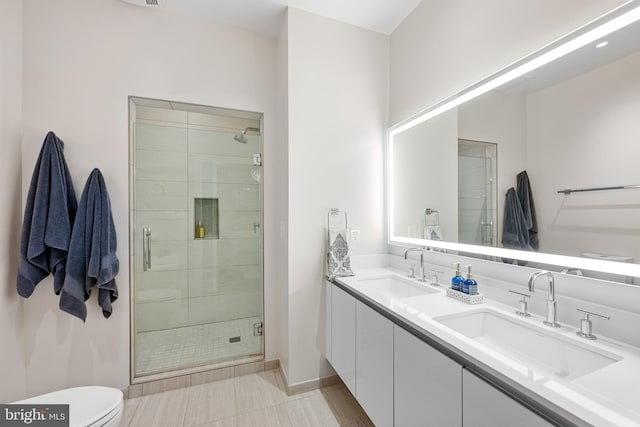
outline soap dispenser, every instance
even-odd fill
[[[472,266],[470,265],[466,265],[467,271],[467,278],[463,283],[462,288],[462,292],[471,295],[475,295],[478,293],[477,290],[477,282],[473,278],[471,270],[472,270]]]
[[[206,231],[205,233],[205,228],[201,221],[199,221],[196,227],[195,234],[197,239],[202,239],[205,237]]]
[[[462,292],[462,287],[465,280],[462,276],[462,274],[460,268],[460,262],[455,263],[456,266],[456,270],[455,275],[451,280],[452,284],[451,288],[456,291]]]

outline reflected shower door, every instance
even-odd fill
[[[186,368],[227,364],[237,360],[260,359],[263,355],[262,322],[263,317],[262,262],[262,212],[260,115],[233,117],[234,112],[215,109],[209,114],[200,107],[197,112],[181,111],[152,107],[139,98],[134,106],[132,129],[132,217],[134,321],[133,369],[134,377]]]
[[[497,148],[496,144],[478,141],[458,140],[458,238],[460,243],[488,246],[495,246],[497,241],[497,221],[496,176]]]

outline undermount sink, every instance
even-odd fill
[[[618,356],[607,352],[574,342],[563,337],[517,320],[492,310],[484,309],[478,311],[435,317],[434,320],[485,346],[513,368],[537,380],[536,372],[558,379],[571,380],[605,367],[622,359]]]
[[[389,275],[389,276],[359,279],[358,281],[363,290],[387,301],[394,299],[398,299],[430,294],[438,293],[437,290],[401,277],[396,275]]]

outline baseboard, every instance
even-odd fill
[[[290,396],[307,392],[338,384],[342,382],[338,375],[333,375],[326,377],[315,379],[294,384],[289,384],[289,382],[284,371],[280,368],[281,375],[283,379],[285,388],[288,396]]]

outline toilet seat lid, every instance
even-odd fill
[[[123,395],[121,391],[115,388],[99,386],[86,386],[60,390],[20,401],[14,403],[25,404],[70,404],[70,426],[90,426],[97,421],[107,416],[112,412],[122,408],[122,403]]]

